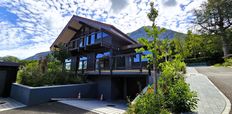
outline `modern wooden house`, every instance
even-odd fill
[[[140,55],[144,53],[137,53],[133,50],[136,48],[141,47],[141,45],[112,25],[103,23],[85,18],[77,16],[73,16],[53,44],[52,43],[51,50],[53,50],[58,44],[62,43],[66,44],[68,50],[71,54],[71,58],[67,58],[66,64],[66,68],[82,74],[86,76],[88,80],[96,82],[98,86],[96,91],[99,98],[103,93],[105,100],[126,99],[128,95],[130,98],[134,98],[147,84],[148,76],[147,61],[142,59]]]

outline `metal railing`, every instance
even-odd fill
[[[98,72],[98,74],[102,74],[104,72],[108,72],[112,74],[114,72],[136,72],[141,73],[146,72],[150,72],[150,70],[151,69],[147,68],[147,63],[146,61],[142,61],[141,54],[140,57],[139,62],[133,62],[134,54],[129,54],[131,55],[126,55],[110,56],[104,57],[96,60],[95,66],[96,66],[94,71],[96,72],[94,73]],[[90,70],[86,69],[89,71],[92,71]]]

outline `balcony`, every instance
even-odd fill
[[[81,69],[79,69],[80,72],[87,75],[132,75],[130,76],[137,75],[147,75],[150,73],[150,69],[148,68],[147,67],[147,61],[142,61],[141,54],[130,54],[126,55],[122,55],[112,56],[113,57],[108,56],[101,58],[95,60],[95,66],[94,70],[91,70],[86,67],[87,66],[82,66]],[[139,56],[135,62],[135,58],[137,55]],[[88,65],[86,64],[81,64],[84,65]],[[85,68],[87,69],[84,69]]]
[[[111,39],[109,35],[103,32],[94,32],[94,33],[87,35],[83,35],[85,36],[78,37],[73,40],[72,40],[67,44],[66,45],[70,51],[75,50],[79,50],[83,48],[90,47],[96,45],[101,45],[101,46],[103,45],[107,47],[110,47],[111,43]]]

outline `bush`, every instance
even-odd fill
[[[232,58],[227,58],[223,61],[225,62],[221,64],[217,63],[219,64],[214,64],[215,67],[219,67],[224,66],[225,67],[232,66]]]
[[[232,66],[232,58],[228,58],[224,60],[226,61],[223,63],[223,66]]]
[[[18,72],[17,76],[17,80],[16,82],[21,84],[33,86],[40,86],[41,84],[42,83],[38,83],[42,81],[42,75],[40,71],[37,69],[39,69],[38,67],[38,63],[36,62],[34,62],[29,64],[26,67],[22,66],[21,66],[19,71]]]
[[[170,110],[170,111],[179,113],[180,112],[189,112],[195,109],[197,105],[197,95],[196,93],[191,91],[189,85],[185,82],[183,72],[183,67],[185,70],[185,64],[179,60],[177,59],[175,59],[175,60],[162,63],[161,65],[162,67],[162,72],[159,81],[158,85],[159,87],[158,89],[161,91],[164,96],[166,109]]]
[[[155,96],[154,92],[150,93],[147,93],[143,95],[141,95],[141,97],[137,100],[135,104],[130,104],[128,109],[127,112],[129,114],[169,114],[169,112],[168,111],[164,109],[164,97],[160,94],[156,94]]]
[[[170,112],[180,113],[183,112],[190,112],[196,108],[197,106],[197,96],[196,92],[191,91],[189,86],[185,81],[183,73],[185,72],[185,63],[180,60],[180,59],[176,58],[172,61],[169,61],[161,63],[160,66],[162,72],[159,79],[158,84],[158,89],[157,94],[154,94],[154,87],[152,91],[151,88],[148,88],[147,92],[139,97],[134,104],[129,105],[129,107],[127,111],[127,113],[132,114],[167,114]],[[153,87],[155,86],[150,86]]]
[[[35,87],[40,86],[58,85],[67,84],[71,84],[82,83],[82,79],[80,76],[76,76],[75,73],[69,72],[62,72],[62,67],[61,63],[56,61],[54,62],[49,62],[47,72],[43,73],[39,70],[38,62],[36,61],[32,62],[32,61],[23,66],[21,66],[19,71],[18,72],[17,76],[17,80],[16,82],[21,84]]]
[[[188,84],[182,79],[179,79],[176,84],[169,88],[169,89],[165,98],[167,108],[171,109],[170,110],[170,111],[179,113],[180,112],[189,112],[193,110],[197,107],[197,96],[196,92],[191,92],[191,91]]]

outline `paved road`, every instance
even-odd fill
[[[39,105],[27,107],[21,108],[5,111],[0,112],[0,114],[96,114],[92,112],[91,112],[78,108],[72,106],[66,105],[62,103],[56,102],[49,102],[51,103],[47,103]]]
[[[196,68],[198,72],[206,75],[215,85],[216,87],[217,85],[218,89],[220,89],[221,93],[222,91],[230,101],[232,104],[232,68],[218,67],[198,67]],[[230,114],[232,114],[232,110],[231,109]]]

